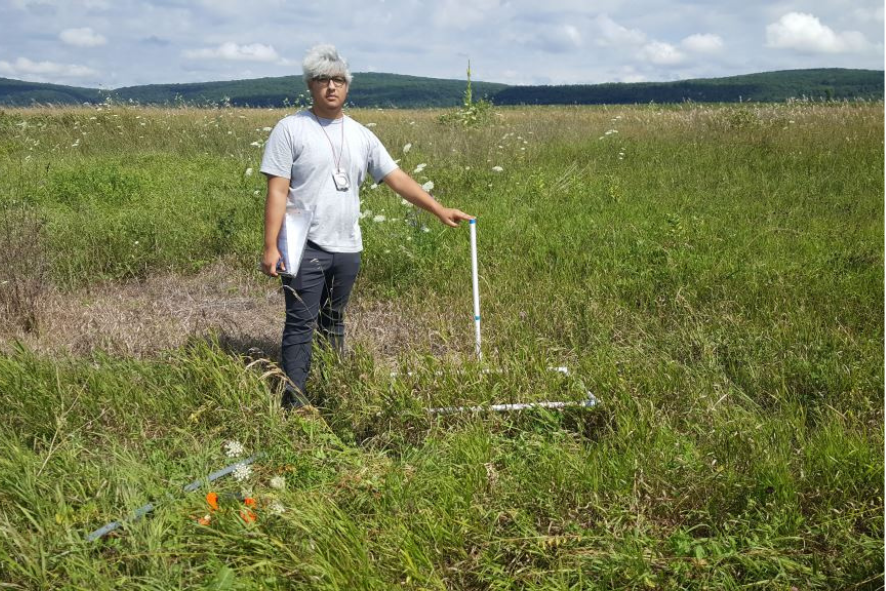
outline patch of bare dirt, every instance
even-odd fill
[[[136,282],[107,284],[72,293],[44,293],[37,329],[27,332],[20,330],[0,334],[0,350],[7,349],[15,339],[39,353],[83,356],[98,350],[117,355],[147,357],[181,346],[194,339],[216,338],[224,348],[235,354],[259,355],[275,361],[279,358],[281,333],[285,314],[283,294],[279,282],[273,279],[234,273],[220,263],[191,276],[163,275]],[[442,356],[452,353],[451,317],[432,304],[403,298],[396,301],[372,301],[361,297],[359,280],[348,307],[347,336],[349,348],[358,345],[369,350],[378,360],[393,359],[407,351],[419,350],[426,354]]]

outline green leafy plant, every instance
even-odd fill
[[[460,125],[466,127],[477,127],[487,125],[492,122],[494,117],[493,104],[484,98],[474,102],[473,97],[471,81],[471,69],[469,60],[467,71],[467,81],[462,108],[447,112],[439,116],[438,120],[441,124],[450,125]]]

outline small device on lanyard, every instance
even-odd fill
[[[332,173],[333,179],[335,186],[338,191],[347,191],[350,187],[349,179],[347,174],[343,169],[339,169]]]
[[[340,150],[337,156],[331,139],[327,133],[325,128],[320,121],[319,117],[312,111],[314,115],[315,119],[329,142],[335,165],[335,169],[332,175],[333,181],[337,191],[341,192],[348,191],[350,187],[350,181],[346,170],[341,167],[341,158],[346,148],[344,131],[345,117],[342,115],[341,124],[341,139]]]

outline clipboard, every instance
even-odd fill
[[[278,248],[282,256],[282,262],[285,268],[282,272],[278,267],[278,274],[287,277],[293,277],[297,274],[304,252],[313,215],[313,211],[287,204],[286,211],[281,229],[278,238]]]

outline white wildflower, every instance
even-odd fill
[[[272,514],[277,515],[281,515],[286,512],[285,506],[279,501],[275,500],[267,506],[267,510]]]
[[[269,483],[272,488],[279,490],[283,490],[286,486],[285,477],[278,475],[271,478]]]
[[[251,176],[253,173],[253,169],[250,167],[245,170],[245,176]]]
[[[497,172],[502,172],[503,170],[504,169],[500,166],[493,166],[492,169],[492,171]]]
[[[227,441],[224,445],[226,455],[231,458],[238,457],[244,454],[244,447],[239,441],[235,440],[230,440],[232,441]]]
[[[409,152],[411,150],[412,146],[412,144],[411,143],[407,143],[403,148],[403,152],[404,154]]]
[[[614,129],[609,129],[611,130],[607,130],[604,135],[609,136],[607,135],[617,134],[619,133],[618,130]]]
[[[377,215],[373,217],[372,221],[378,223],[383,222],[386,220],[386,216],[382,215]]]
[[[408,206],[413,205],[410,202],[405,199],[401,199],[401,205],[406,206]]]
[[[422,189],[427,192],[429,192],[433,189],[435,185],[434,185],[433,181],[428,181],[422,185]]]
[[[254,141],[249,144],[252,146],[257,147],[261,147],[262,143],[258,141]]]
[[[233,471],[233,475],[234,479],[238,482],[243,482],[247,480],[251,477],[252,470],[250,465],[241,463],[236,466]]]
[[[262,131],[267,132],[273,131],[272,130],[272,128],[267,126],[262,128]]]
[[[413,173],[416,174],[420,173],[424,170],[427,165],[426,163],[421,163],[414,169]]]
[[[421,228],[421,231],[425,233],[431,232],[430,231],[430,229],[426,226],[423,225]]]
[[[369,188],[373,190],[378,188],[378,184],[377,183],[373,183]]]
[[[377,124],[374,122],[370,122],[365,125],[365,127],[370,128],[375,127]]]

